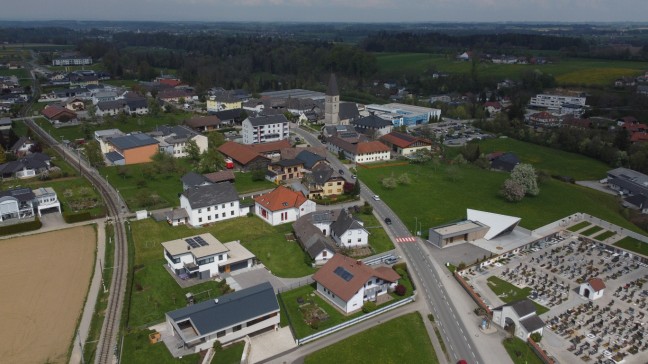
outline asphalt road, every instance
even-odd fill
[[[417,291],[424,297],[442,332],[452,362],[464,359],[471,363],[484,363],[472,339],[462,321],[458,316],[458,312],[446,290],[441,283],[437,270],[433,266],[432,259],[423,245],[424,243],[421,239],[413,237],[411,232],[392,210],[382,201],[373,199],[374,194],[365,184],[361,184],[361,197],[372,205],[380,220],[388,217],[392,220],[392,224],[387,226],[390,233],[402,250],[404,254],[403,258],[407,261],[410,272],[414,278],[417,285]],[[312,146],[324,146],[317,138],[303,129],[293,128],[294,132],[302,137]],[[336,158],[329,155],[329,162],[336,169],[343,169],[345,178],[351,181],[351,175],[347,168]]]

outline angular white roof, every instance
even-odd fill
[[[482,211],[470,209],[467,209],[467,220],[476,221],[482,223],[490,228],[484,237],[485,240],[490,240],[508,229],[512,229],[520,222],[521,218]]]

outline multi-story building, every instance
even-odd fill
[[[352,143],[337,137],[330,137],[327,146],[330,152],[336,153],[343,152],[346,159],[353,161],[355,163],[362,163],[373,162],[390,159],[390,148],[384,144],[378,141]]]
[[[262,195],[255,198],[255,214],[261,218],[266,222],[274,226],[295,221],[301,216],[315,211],[316,207],[315,202],[308,200],[304,194],[300,192],[296,192],[283,186],[279,186],[274,190],[268,193]]]
[[[552,110],[558,111],[562,106],[567,104],[574,105],[578,105],[582,107],[586,107],[586,97],[582,96],[574,96],[554,94],[539,94],[530,98],[529,106],[546,108]]]
[[[115,165],[126,165],[150,162],[159,149],[157,140],[145,134],[139,133],[111,138],[107,140],[107,148],[109,151],[105,156]]]
[[[52,60],[52,66],[74,66],[87,65],[91,65],[93,62],[91,57],[73,56],[68,57],[62,57],[56,58]]]
[[[266,178],[272,182],[277,184],[283,181],[295,179],[300,179],[304,176],[303,172],[304,164],[302,160],[296,159],[284,159],[274,162],[268,165],[268,170],[266,173]]]
[[[277,141],[289,138],[289,122],[284,115],[280,114],[280,115],[265,116],[259,117],[251,117],[244,120],[242,124],[242,135],[244,144],[257,144]]]
[[[180,196],[180,207],[186,209],[188,216],[188,223],[193,226],[199,226],[238,217],[240,216],[239,198],[233,183],[217,183],[216,184],[199,186],[187,189]]]

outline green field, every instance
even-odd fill
[[[385,364],[417,364],[422,363],[437,364],[438,360],[431,343],[421,317],[419,313],[412,313],[391,320],[306,356],[304,363],[309,364],[336,364],[341,363],[372,364],[378,363]]]
[[[524,299],[528,297],[532,290],[529,286],[521,289],[510,283],[495,276],[492,276],[487,279],[487,285],[500,299],[506,303],[510,303]],[[535,302],[534,302],[537,311],[536,314],[540,315],[549,311],[550,309]]]
[[[368,237],[369,244],[374,249],[374,254],[378,254],[384,252],[394,249],[394,246],[391,240],[382,226],[373,214],[369,215],[361,214],[356,214],[353,216],[363,221],[365,229],[369,232],[369,239]]]
[[[29,78],[29,72],[25,69],[0,69],[0,76],[17,76],[19,80],[20,79]]]
[[[617,234],[613,231],[610,231],[608,230],[594,237],[596,240],[603,241]]]
[[[517,337],[515,337],[508,339],[508,338],[503,341],[503,344],[511,359],[515,364],[543,364],[544,362],[536,355],[531,347],[525,342]]]
[[[593,226],[580,233],[582,235],[586,236],[590,236],[595,234],[603,230],[603,228],[598,226]]]
[[[514,65],[479,63],[477,67],[478,76],[482,78],[495,79],[519,79],[524,72],[539,70],[544,73],[551,74],[556,77],[556,81],[561,84],[594,85],[610,85],[615,79],[625,76],[636,76],[648,69],[648,62],[615,61],[607,60],[564,58],[554,63],[541,65]],[[471,73],[472,62],[456,61],[452,55],[417,53],[380,53],[376,54],[379,71],[386,75],[399,76],[405,74],[420,74],[426,71],[438,71],[452,73]]]
[[[548,172],[553,175],[569,176],[577,180],[599,180],[605,176],[610,167],[600,161],[580,155],[517,140],[510,138],[485,139],[479,143],[481,152],[487,154],[496,151],[512,152],[518,156],[522,162],[532,164],[536,170],[543,170]]]
[[[217,351],[211,361],[211,364],[240,364],[241,360],[245,346],[245,342],[237,342],[227,347],[220,351]]]
[[[136,330],[124,336],[123,355],[120,362],[132,364],[147,364],[151,363],[162,364],[197,364],[201,363],[199,354],[187,355],[180,359],[173,358],[163,342],[159,342],[155,344],[150,344],[148,336],[153,331],[147,330]]]
[[[521,217],[521,226],[531,229],[535,229],[577,212],[584,212],[640,233],[640,229],[625,219],[619,212],[618,204],[614,196],[576,185],[561,182],[552,179],[540,185],[540,194],[535,197],[526,197],[519,203],[509,203],[497,194],[508,174],[480,169],[470,165],[456,166],[456,174],[448,174],[448,166],[444,165],[436,167],[428,165],[407,165],[372,169],[358,169],[358,176],[374,193],[378,194],[407,225],[412,228],[416,217],[421,223],[424,232],[429,228],[465,218],[467,208],[477,209],[502,214]],[[411,179],[411,185],[399,185],[394,190],[385,189],[380,183],[380,179],[393,175],[397,177],[404,173],[408,173]]]
[[[568,231],[575,232],[583,229],[591,225],[590,223],[586,221],[582,221],[572,226],[567,229]]]
[[[648,257],[648,243],[643,242],[638,240],[631,237],[625,237],[612,245],[631,251],[633,251]]]

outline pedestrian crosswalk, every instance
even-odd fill
[[[405,237],[402,237],[396,238],[396,242],[399,243],[411,242],[415,242],[416,240],[417,239],[413,236],[409,236]]]

